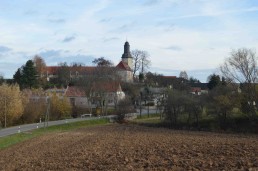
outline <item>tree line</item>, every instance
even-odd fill
[[[164,103],[164,124],[169,127],[178,128],[185,128],[203,130],[226,130],[246,132],[258,132],[258,123],[257,106],[258,94],[257,77],[258,79],[257,56],[254,51],[255,50],[243,48],[244,49],[233,50],[230,55],[220,67],[221,75],[212,74],[208,79],[208,83],[207,86],[209,90],[208,94],[196,95],[190,94],[187,91],[178,89],[168,89],[166,93],[166,99]]]
[[[220,67],[221,75],[213,74],[209,76],[207,86],[209,90],[207,94],[197,95],[189,93],[192,85],[200,83],[198,79],[192,77],[188,78],[187,72],[183,71],[180,73],[179,78],[172,79],[156,73],[146,72],[150,64],[147,53],[139,50],[132,52],[134,58],[139,57],[138,64],[134,62],[134,67],[133,74],[138,75],[140,82],[136,84],[121,83],[122,88],[128,98],[120,103],[115,104],[116,110],[111,112],[123,113],[128,108],[129,112],[133,110],[133,106],[141,97],[141,91],[142,87],[146,87],[146,92],[143,96],[147,99],[152,93],[148,91],[148,87],[165,87],[162,97],[157,105],[162,113],[164,124],[170,127],[187,127],[190,129],[226,130],[233,129],[257,131],[257,100],[258,96],[257,81],[257,56],[253,49],[242,49],[232,50],[230,55]],[[35,55],[34,59],[27,61],[14,75],[14,83],[9,85],[2,83],[0,98],[1,106],[0,121],[2,126],[9,126],[13,124],[34,122],[45,116],[47,102],[37,103],[29,103],[28,98],[31,94],[25,90],[29,89],[35,91],[39,96],[43,95],[44,89],[55,86],[64,87],[69,84],[82,87],[90,101],[95,101],[99,104],[102,114],[108,114],[105,92],[101,88],[97,93],[99,97],[94,99],[92,85],[102,84],[106,82],[116,81],[120,82],[119,77],[113,69],[113,62],[102,57],[92,61],[96,68],[93,74],[85,74],[85,76],[75,80],[70,80],[69,75],[69,68],[85,66],[81,63],[74,63],[69,66],[65,62],[59,64],[58,76],[52,82],[47,80],[44,74],[46,65],[43,59]],[[58,119],[64,117],[71,117],[71,114],[77,113],[76,109],[68,103],[68,99],[60,99],[57,94],[53,96],[52,105],[53,119]],[[92,112],[92,108],[90,108],[88,112]],[[142,73],[142,79],[139,78]]]
[[[29,60],[17,70],[13,76],[13,79],[6,84],[3,77],[0,77],[0,89],[2,90],[0,93],[0,101],[1,105],[0,110],[0,127],[6,127],[18,124],[43,121],[45,119],[48,106],[49,105],[51,115],[50,120],[54,120],[69,117],[77,117],[79,113],[86,112],[84,110],[72,105],[66,97],[61,97],[56,93],[46,94],[45,90],[51,88],[66,88],[66,86],[71,85],[78,86],[82,88],[89,100],[90,104],[93,102],[97,103],[101,109],[101,114],[107,114],[107,95],[102,88],[93,91],[100,96],[95,98],[92,96],[94,85],[102,85],[109,82],[120,82],[120,79],[115,70],[113,62],[103,57],[97,58],[92,61],[92,63],[95,67],[95,69],[89,73],[83,73],[83,76],[71,80],[70,76],[71,68],[75,68],[79,70],[81,67],[86,66],[82,63],[74,62],[69,65],[65,62],[59,63],[57,69],[56,77],[52,79],[48,80],[47,75],[47,66],[43,58],[37,55],[34,58]],[[137,53],[137,60],[134,60],[134,66],[141,66],[141,71],[146,72],[149,64],[150,64],[147,53],[146,51],[135,50]],[[115,105],[117,109],[115,112],[119,113],[123,101],[119,105],[116,100]],[[133,74],[139,73],[138,68],[132,68],[134,69]],[[51,96],[50,104],[47,103],[47,98]],[[93,113],[91,106],[87,112]]]

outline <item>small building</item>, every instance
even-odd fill
[[[110,107],[115,107],[119,101],[125,98],[125,94],[122,90],[121,86],[119,82],[106,82],[102,83],[96,83],[93,85],[92,92],[92,104],[96,106],[96,107],[104,105]]]
[[[200,87],[191,87],[191,92],[189,93],[196,95],[201,95],[202,94],[201,89]]]
[[[90,104],[85,92],[82,87],[72,86],[68,86],[64,94],[70,101],[70,102],[73,107],[76,106],[76,107],[85,108],[89,106]]]
[[[207,94],[208,94],[208,90],[207,83],[193,83],[189,86],[191,86],[191,91],[189,92],[196,95]]]

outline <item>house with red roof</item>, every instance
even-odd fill
[[[125,98],[125,94],[122,90],[119,82],[107,82],[105,83],[95,83],[92,85],[91,92],[86,92],[86,90],[81,87],[75,86],[68,86],[65,91],[64,94],[70,101],[72,106],[73,106],[84,108],[94,107],[93,108],[99,107],[104,104],[105,106],[109,107],[113,107],[121,100]]]
[[[196,95],[201,95],[201,88],[199,87],[191,87],[191,92],[189,93]]]
[[[92,92],[92,100],[93,104],[97,107],[103,106],[104,105],[108,107],[113,107],[121,100],[125,98],[125,94],[122,90],[121,86],[119,82],[107,82],[105,83],[96,83],[93,85]]]
[[[75,86],[67,86],[66,90],[65,91],[64,96],[65,96],[69,99],[72,106],[81,107],[81,108],[85,108],[89,106],[90,106],[90,102],[88,98],[87,97],[85,90],[81,87]]]
[[[82,75],[86,75],[93,74],[96,69],[96,67],[94,66],[75,66],[77,67],[71,66],[67,66],[68,74],[70,80],[72,80],[84,76]],[[49,81],[58,77],[58,72],[59,72],[63,69],[62,66],[47,66],[45,76],[46,74],[47,81]]]

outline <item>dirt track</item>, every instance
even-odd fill
[[[230,135],[198,132],[176,131],[167,129],[151,128],[133,125],[108,125],[81,129],[70,132],[48,134],[16,145],[0,151],[0,170],[120,170],[213,170],[258,170],[258,136]]]

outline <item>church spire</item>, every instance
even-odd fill
[[[122,56],[122,58],[132,58],[131,54],[130,53],[130,46],[128,41],[126,41],[124,45],[124,52]]]

